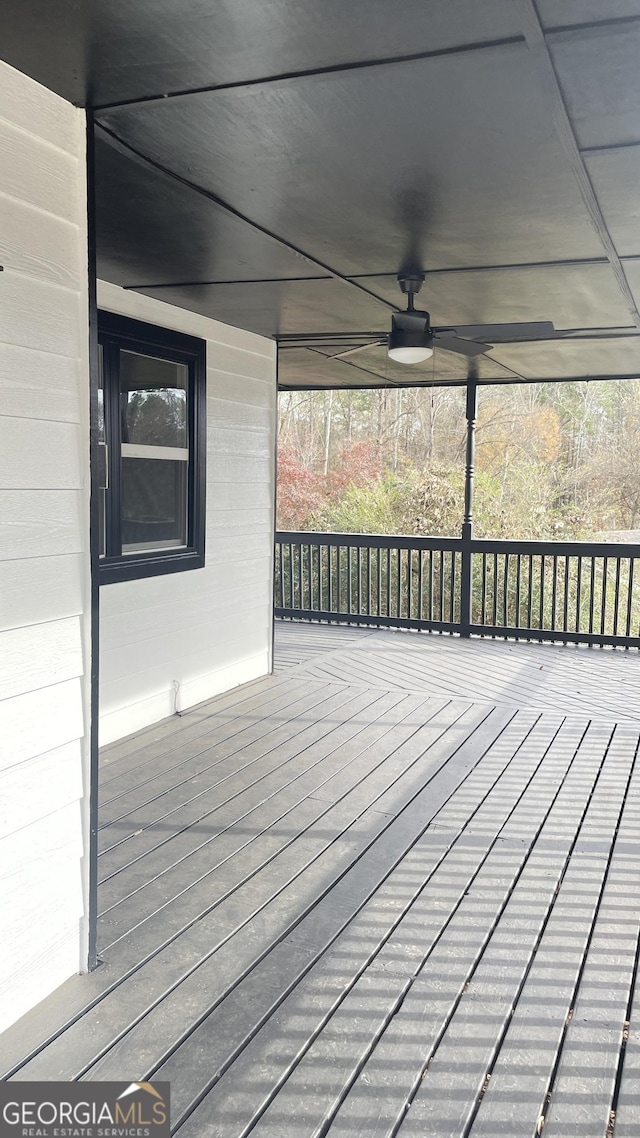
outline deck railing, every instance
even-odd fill
[[[604,543],[578,543],[295,532],[276,533],[275,612],[279,617],[431,630],[495,637],[640,647],[640,546]]]

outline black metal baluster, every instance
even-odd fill
[[[409,548],[406,552],[406,576],[407,582],[406,586],[407,590],[406,613],[407,619],[412,619],[414,616],[414,607],[413,588],[415,576],[414,565],[414,550]]]
[[[417,616],[419,620],[423,620],[423,550],[421,549],[417,551],[418,559],[418,579]]]
[[[582,582],[582,566],[583,560],[582,555],[579,555],[577,561],[576,603],[576,608],[575,631],[580,632],[581,616]]]
[[[495,628],[497,624],[497,604],[498,582],[498,555],[496,552],[493,556],[493,586],[492,609],[492,624]]]
[[[521,628],[520,618],[521,596],[521,554],[517,554],[516,559],[516,576],[515,599],[515,628]]]
[[[556,628],[557,596],[557,556],[552,556],[552,591],[551,614],[551,628],[554,632]]]
[[[545,587],[545,566],[546,559],[544,554],[542,554],[540,560],[541,565],[540,578],[540,615],[538,629],[544,629],[544,609]]]
[[[503,626],[508,627],[508,589],[509,567],[510,556],[507,552],[504,556],[504,561],[503,596]]]
[[[568,617],[569,595],[570,573],[570,560],[568,554],[564,560],[564,585],[563,608],[563,630],[568,632]]]
[[[289,543],[288,548],[288,602],[287,602],[289,609],[294,609],[294,585],[295,587],[294,575],[295,571],[293,553],[293,545]]]
[[[443,550],[439,550],[439,608],[440,614],[439,619],[442,623],[444,620],[444,554]]]
[[[401,551],[398,546],[396,559],[397,563],[397,604],[396,615],[399,619],[401,615],[402,582],[401,575],[402,566],[401,557]]]
[[[391,546],[387,545],[387,559],[386,557],[387,565],[387,617],[391,617]]]
[[[528,588],[527,611],[527,628],[532,629],[533,595],[533,556],[531,553],[528,558]]]
[[[455,590],[456,568],[456,558],[455,549],[450,552],[450,566],[451,570],[450,579],[450,592],[449,617],[450,623],[454,624],[455,608]]]
[[[593,633],[594,629],[594,616],[595,594],[595,583],[596,561],[595,555],[591,557],[590,580],[590,593],[589,616],[589,633]]]
[[[433,550],[429,549],[429,571],[428,578],[429,600],[429,621],[433,622],[433,604],[434,600],[433,589],[434,584],[433,563]]]
[[[612,628],[613,635],[618,635],[618,629],[619,600],[620,588],[621,558],[617,556],[616,561],[615,592],[614,599],[613,630]]]
[[[347,552],[347,591],[348,601],[346,610],[348,614],[352,614],[352,588],[353,584],[352,579],[352,548],[349,544],[346,548]]]
[[[600,630],[601,634],[604,634],[606,621],[606,608],[607,592],[608,564],[609,558],[605,556],[603,559],[603,577],[602,588],[601,609]]]
[[[290,570],[289,581],[289,605],[290,609],[294,609],[294,573],[293,550],[293,546],[290,542],[288,546],[289,552],[289,566]]]
[[[298,543],[298,601],[299,609],[302,610],[305,608],[304,569],[304,564],[303,547],[302,543]]]
[[[481,624],[486,625],[486,611],[487,589],[487,557],[485,552],[481,553],[482,567],[481,590]]]
[[[631,632],[632,614],[633,590],[634,560],[631,556],[629,560],[628,589],[627,607],[626,628],[626,637],[630,636]]]
[[[357,614],[361,616],[362,610],[362,550],[360,545],[358,545],[356,553],[357,586],[356,598],[357,602]]]

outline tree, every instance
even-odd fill
[[[280,397],[281,489],[280,519],[283,525],[376,529],[428,533],[459,533],[462,519],[461,491],[465,442],[464,387],[285,393]],[[603,530],[628,530],[640,525],[640,476],[636,472],[636,441],[640,427],[640,383],[636,381],[592,381],[546,384],[499,384],[481,389],[477,438],[475,530],[484,536],[583,538]]]
[[[322,481],[314,474],[302,466],[291,448],[281,447],[278,456],[277,501],[277,524],[279,529],[296,529],[304,528],[310,515],[321,506],[323,498],[323,490]]]

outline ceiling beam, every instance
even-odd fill
[[[552,335],[531,338],[521,337],[511,340],[501,340],[494,346],[499,348],[502,344],[541,343],[571,343],[595,340],[640,338],[638,330],[631,326],[615,326],[605,327],[585,326],[558,330]],[[307,343],[317,342],[326,344],[340,340],[360,340],[375,339],[388,334],[383,331],[365,331],[359,332],[337,331],[329,333],[276,333],[273,337],[282,348],[306,346]]]
[[[122,285],[125,290],[139,291],[145,289],[161,290],[175,288],[188,288],[231,285],[303,283],[313,281],[334,279],[327,274],[320,276],[316,275],[312,276],[264,278],[219,279],[205,280],[137,283]]]
[[[391,56],[387,56],[322,66],[317,68],[296,70],[224,83],[177,89],[173,91],[159,92],[132,98],[93,105],[93,111],[110,110],[219,91],[238,89],[264,84],[271,84],[283,81],[368,68],[400,64],[512,45],[523,41],[524,36],[511,36],[481,42],[465,43],[445,48]],[[544,34],[548,36],[559,35],[586,30],[631,25],[640,22],[640,13],[604,19],[560,25],[552,25],[544,29]]]
[[[590,257],[588,258],[557,259],[546,261],[496,263],[476,265],[446,266],[427,268],[422,270],[426,276],[442,274],[457,274],[499,271],[558,268],[592,266],[608,264],[608,259],[604,257]],[[373,273],[352,274],[352,279],[365,279],[369,277],[395,277],[397,273],[371,272]],[[636,259],[640,259],[639,254]]]
[[[570,33],[587,30],[607,29],[613,27],[634,25],[640,23],[640,13],[621,16],[604,17],[601,19],[584,22],[560,25],[549,25],[544,28],[544,32],[546,36],[560,35]]]
[[[615,276],[634,324],[640,329],[640,316],[621,261],[612,239],[580,150],[573,126],[566,107],[560,83],[548,46],[535,0],[516,0],[521,13],[525,38],[540,75],[544,95],[550,102],[554,125],[570,165],[577,180],[582,198]]]
[[[440,388],[455,387],[465,388],[468,379],[450,380],[426,380],[393,383],[385,381],[378,375],[378,379],[383,381],[373,385],[369,383],[342,385],[294,385],[278,382],[278,390],[292,392],[301,391],[326,391],[335,390],[340,391],[397,388],[436,387]],[[494,379],[476,380],[479,387],[499,387],[507,385],[567,383],[575,383],[614,382],[640,379],[640,373],[629,373],[628,374],[591,376],[587,375],[562,377],[534,378],[520,377],[508,378],[503,381]]]
[[[581,154],[586,155],[590,155],[607,154],[637,149],[640,145],[640,140],[630,140],[632,141],[618,142],[602,145],[583,147],[581,149]]]
[[[423,269],[425,276],[450,275],[523,270],[586,267],[596,267],[609,264],[608,258],[604,256],[545,261],[459,266],[446,266]],[[126,289],[137,291],[148,289],[192,288],[223,285],[304,282],[333,279],[328,275],[303,276],[295,277],[214,279],[185,281],[135,282],[120,286]],[[353,282],[384,278],[396,281],[397,271],[386,271],[350,274],[348,279]],[[622,258],[623,262],[640,260],[640,255],[627,255]]]
[[[298,256],[307,263],[322,270],[324,274],[366,295],[391,311],[396,312],[400,311],[399,306],[378,295],[372,290],[354,281],[285,239],[269,230],[237,209],[214,193],[180,175],[151,158],[122,139],[111,129],[96,121],[95,126],[106,138],[112,146],[137,162],[177,182],[205,198],[229,214],[237,218],[281,247]]]
[[[274,84],[279,82],[371,68],[397,65],[446,56],[462,54],[493,48],[523,43],[524,37],[520,35],[475,43],[466,43],[450,47],[358,61],[352,61],[322,66],[310,69],[289,71],[266,76],[182,89],[164,93],[157,93],[120,101],[94,105],[94,111],[111,110],[214,92],[248,88],[253,86]]]

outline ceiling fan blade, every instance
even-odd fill
[[[555,332],[554,325],[546,320],[539,322],[527,322],[504,324],[494,324],[462,326],[458,325],[447,328],[441,327],[433,330],[439,333],[444,332],[456,336],[473,340],[482,340],[491,344],[498,342],[543,339],[552,338]]]
[[[386,343],[386,338],[375,341],[368,342],[366,343],[329,356],[328,359],[340,359],[360,352],[372,347],[379,346]]]
[[[483,354],[490,349],[491,345],[463,339],[447,332],[434,334],[433,341],[434,347],[439,347],[445,350],[459,353],[472,358]]]

